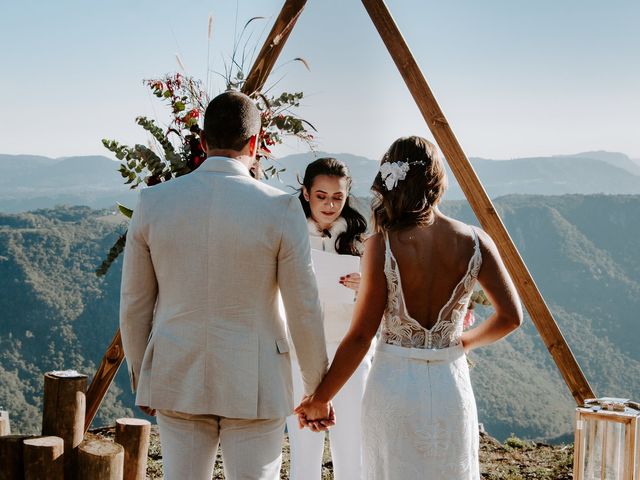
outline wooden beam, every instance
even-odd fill
[[[305,5],[307,0],[286,0],[284,5],[273,26],[247,77],[242,89],[243,93],[250,95],[262,89],[278,58],[291,32]],[[85,433],[89,428],[103,399],[124,359],[124,350],[123,350],[120,330],[118,329],[102,360],[98,369],[86,393],[86,402]]]
[[[248,95],[258,92],[262,89],[278,58],[283,48],[307,1],[308,0],[286,0],[285,3],[252,67],[242,88],[242,92]]]
[[[88,430],[97,412],[99,407],[124,359],[124,350],[122,344],[120,329],[117,330],[111,343],[107,349],[99,366],[86,393],[86,409],[84,427],[84,434]]]
[[[524,304],[576,402],[581,405],[586,398],[591,398],[595,396],[526,266],[487,194],[456,138],[412,54],[383,0],[361,0],[373,22],[438,144],[483,228],[494,240],[509,272],[515,283]]]

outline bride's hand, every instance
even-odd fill
[[[341,277],[339,283],[357,292],[358,292],[361,280],[361,276],[359,272],[355,272]]]
[[[319,431],[328,430],[331,426],[335,425],[335,412],[330,402],[322,402],[314,399],[312,395],[303,398],[303,402],[293,411],[298,415],[298,419],[300,428],[307,427],[314,431]]]

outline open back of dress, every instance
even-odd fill
[[[457,345],[462,332],[464,319],[482,262],[481,254],[477,232],[472,228],[474,243],[474,250],[465,273],[453,290],[448,301],[440,310],[435,324],[430,328],[424,327],[408,313],[398,264],[392,252],[387,234],[385,234],[386,251],[385,256],[385,271],[388,293],[387,303],[382,323],[381,338],[383,342],[404,347],[435,349],[440,349]]]

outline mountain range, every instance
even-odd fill
[[[68,157],[56,159],[29,155],[0,155],[0,211],[16,213],[41,208],[51,208],[57,205],[85,205],[94,208],[108,208],[118,202],[128,205],[134,205],[136,192],[125,186],[117,170],[119,163],[103,156]],[[514,193],[551,195],[604,193],[609,194],[640,194],[640,163],[621,153],[598,151],[573,155],[495,160],[471,157],[471,162],[489,195],[493,198]],[[334,154],[319,151],[286,156],[274,161],[276,167],[286,169],[278,178],[271,179],[267,182],[288,192],[298,188],[305,166],[314,159],[324,156],[333,156],[346,162],[352,172],[354,196],[363,197],[369,196],[369,189],[377,170],[377,161],[348,153]],[[445,197],[449,200],[465,199],[461,189],[450,171],[450,185]]]
[[[16,431],[36,432],[40,421],[42,374],[50,369],[73,368],[92,374],[117,327],[121,258],[103,279],[93,273],[117,237],[127,228],[123,218],[111,210],[96,210],[85,207],[60,207],[17,214],[0,214],[0,404],[10,411]],[[637,253],[640,235],[640,195],[574,195],[552,196],[513,195],[496,199],[495,205],[552,311],[578,361],[597,394],[640,399],[640,329],[638,325],[640,306],[640,257]],[[521,437],[551,441],[571,441],[574,402],[528,316],[520,329],[505,340],[472,353],[472,378],[481,420],[488,432],[502,440],[513,433]],[[133,414],[133,399],[123,367],[100,410],[95,425],[111,423],[116,417]],[[448,201],[442,207],[444,212],[471,224],[478,223],[465,201]],[[479,321],[491,313],[490,307],[476,310]]]

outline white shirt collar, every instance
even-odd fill
[[[339,235],[347,230],[347,221],[341,215],[331,226],[328,230],[331,236],[334,241]],[[310,236],[323,237],[323,231],[313,219],[310,216],[307,220],[309,232]]]

